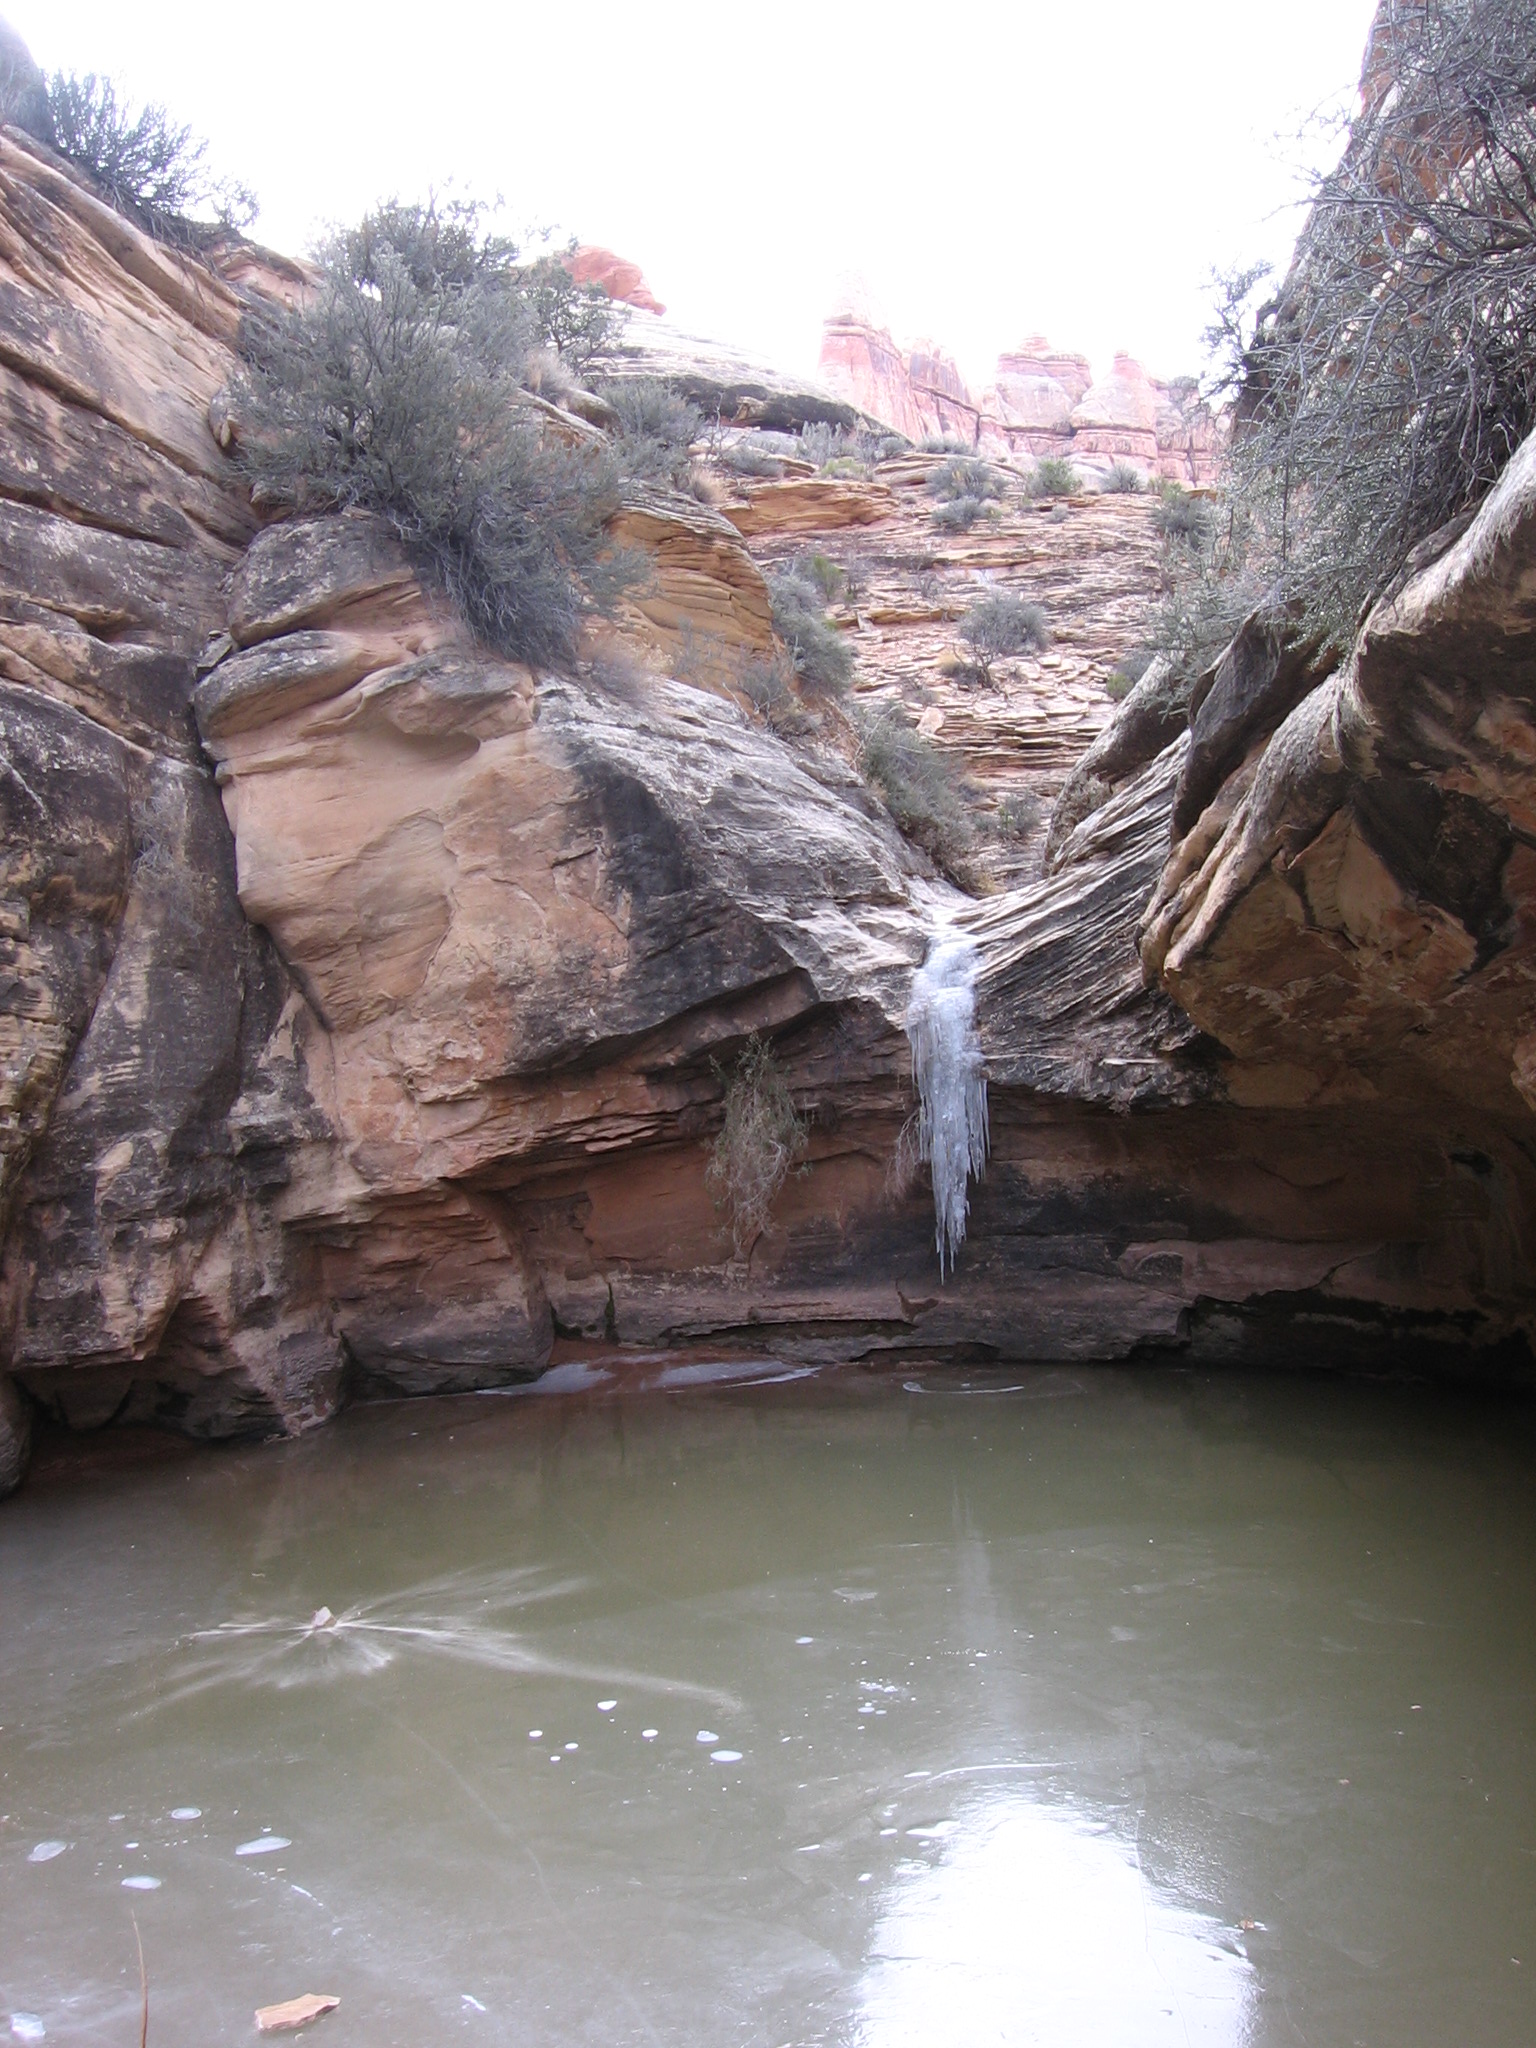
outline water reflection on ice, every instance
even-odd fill
[[[952,1820],[906,1831],[925,1840],[942,1839],[942,1855],[899,1864],[873,1935],[859,2001],[859,2048],[931,2048],[936,2041],[1041,2044],[1041,2048],[1238,2048],[1249,2040],[1255,1987],[1252,1969],[1217,1923],[1162,1896],[1141,1871],[1134,1850],[1082,1816],[1007,1794],[975,1804]]]
[[[223,1684],[264,1685],[281,1689],[381,1672],[405,1654],[442,1657],[497,1673],[567,1678],[621,1690],[626,1687],[722,1706],[738,1706],[734,1697],[715,1688],[610,1666],[594,1667],[551,1656],[494,1617],[580,1591],[585,1581],[530,1569],[455,1573],[336,1613],[324,1605],[302,1620],[289,1615],[228,1620],[182,1639],[180,1669],[158,1694],[157,1706],[172,1705]]]

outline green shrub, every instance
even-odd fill
[[[520,388],[538,322],[504,244],[460,236],[465,220],[429,207],[388,210],[321,248],[319,285],[303,307],[252,327],[244,408],[251,424],[238,445],[243,466],[266,501],[302,511],[359,507],[384,516],[486,644],[530,663],[569,662],[588,602],[611,599],[625,568],[607,548],[603,524],[617,504],[617,467],[607,452],[546,439]]]
[[[825,474],[863,477],[877,463],[895,453],[905,453],[909,446],[903,437],[875,432],[866,428],[839,428],[824,422],[809,422],[801,429],[799,453]]]
[[[967,496],[949,500],[934,507],[931,516],[933,524],[942,531],[955,532],[970,531],[983,517],[996,517],[996,508],[978,497]]]
[[[825,615],[823,592],[817,584],[789,571],[769,579],[770,606],[775,633],[784,643],[792,666],[803,687],[817,694],[836,697],[846,691],[853,677],[853,655],[843,635]]]
[[[1163,480],[1159,486],[1159,501],[1153,513],[1154,524],[1165,537],[1181,541],[1194,548],[1202,547],[1210,538],[1215,521],[1214,509],[1208,500],[1195,496],[1174,480]]]
[[[972,457],[953,457],[935,469],[928,479],[927,488],[930,494],[941,501],[954,501],[962,499],[997,500],[1003,496],[1001,480],[991,466],[981,459]]]
[[[861,769],[867,780],[880,792],[898,829],[927,852],[939,868],[963,888],[975,885],[970,862],[974,847],[974,833],[958,780],[947,756],[893,706],[863,722],[861,729]]]
[[[826,603],[833,603],[843,594],[847,580],[845,572],[832,558],[820,551],[810,551],[796,557],[793,566],[793,574],[801,581],[814,585]]]
[[[155,103],[137,109],[121,98],[112,82],[93,73],[79,75],[55,71],[47,81],[48,112],[55,148],[75,167],[85,172],[112,206],[158,239],[184,244],[198,239],[198,214],[224,224],[247,226],[257,213],[254,197],[243,185],[215,178],[207,167],[207,145]]]
[[[598,285],[577,283],[559,257],[547,254],[524,267],[519,274],[519,286],[540,344],[553,350],[572,373],[585,380],[598,360],[612,353],[624,324],[624,310]]]
[[[1155,658],[1158,650],[1144,645],[1123,655],[1105,680],[1103,686],[1112,701],[1122,701],[1141,679]]]
[[[983,676],[990,677],[995,661],[1044,649],[1049,643],[1048,622],[1043,608],[1007,592],[993,592],[979,599],[965,614],[959,626],[959,637],[968,645]]]
[[[1080,489],[1081,480],[1077,471],[1068,459],[1062,457],[1048,456],[1038,459],[1032,473],[1025,486],[1027,494],[1032,498],[1072,496]]]
[[[925,436],[917,445],[921,453],[962,454],[970,454],[970,444],[951,434]]]
[[[614,449],[624,475],[686,490],[692,482],[692,446],[704,430],[701,412],[659,378],[634,378],[606,384],[603,394],[619,417]]]
[[[807,1144],[808,1132],[772,1050],[754,1032],[728,1077],[716,1066],[714,1071],[723,1084],[724,1117],[721,1129],[710,1148],[705,1179],[718,1207],[728,1211],[734,1252],[738,1258],[746,1256],[756,1239],[770,1228],[772,1203]]]
[[[1042,812],[1042,805],[1038,796],[1032,791],[1021,791],[1003,798],[992,815],[992,828],[997,837],[1005,842],[1013,843],[1026,838],[1038,827]]]
[[[1110,494],[1139,494],[1144,490],[1145,484],[1141,472],[1131,463],[1117,459],[1105,474],[1101,487],[1104,492]]]
[[[756,447],[746,440],[727,445],[721,452],[720,459],[724,466],[739,475],[777,479],[784,475],[784,463],[772,454]]]

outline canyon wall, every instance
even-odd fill
[[[923,454],[828,478],[786,456],[777,477],[746,477],[706,450],[716,504],[635,488],[615,524],[652,570],[567,675],[533,671],[475,646],[384,525],[351,513],[262,525],[229,455],[241,319],[299,275],[243,244],[182,256],[146,240],[22,131],[0,130],[0,1203],[0,1485],[19,1475],[30,1412],[83,1428],[138,1418],[206,1435],[306,1429],[353,1392],[474,1388],[540,1373],[562,1346],[711,1344],[805,1357],[1341,1359],[1523,1376],[1535,1306],[1527,1244],[1536,1162],[1531,838],[1536,825],[1536,498],[1528,449],[1472,529],[1378,611],[1341,669],[1313,676],[1261,641],[1237,643],[1176,732],[1104,687],[1155,605],[1158,535],[1144,497],[1009,505],[971,534],[936,530]],[[859,658],[853,710],[900,706],[971,775],[983,814],[1051,793],[1093,743],[1108,791],[1042,873],[1040,824],[983,849],[992,894],[962,895],[896,828],[857,772],[854,726],[835,706],[783,733],[753,711],[735,679],[774,646],[766,577],[813,546],[846,572],[834,617]],[[974,936],[995,1142],[957,1274],[940,1283],[928,1188],[898,1168],[913,1103],[903,1020],[911,974],[941,926]],[[771,1039],[811,1136],[767,1231],[739,1257],[704,1177],[727,1070],[754,1031]],[[1070,360],[1025,350],[1006,369],[1021,434],[1059,433],[1117,435],[1129,400],[1094,409]],[[1001,589],[1047,604],[1054,645],[983,678],[952,658],[965,605]],[[838,403],[716,350],[675,372],[735,389],[743,434]],[[551,431],[598,431],[550,406]],[[651,367],[687,350],[663,332]]]

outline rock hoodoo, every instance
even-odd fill
[[[912,439],[950,435],[987,454],[1021,456],[1069,455],[1091,474],[1118,459],[1133,461],[1147,473],[1194,484],[1212,481],[1218,446],[1218,425],[1191,378],[1163,383],[1150,377],[1132,357],[1117,354],[1109,374],[1095,382],[1085,357],[1056,351],[1042,337],[1032,336],[998,358],[993,384],[973,398],[953,361],[928,342],[904,350],[861,309],[835,313],[825,324],[819,367],[830,390]]]

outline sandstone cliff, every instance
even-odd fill
[[[864,478],[716,476],[718,506],[634,493],[618,519],[654,570],[617,630],[631,657],[538,674],[474,646],[383,526],[352,514],[260,526],[223,446],[242,315],[279,272],[249,248],[179,257],[145,239],[18,130],[0,131],[0,693],[3,765],[0,1486],[18,1472],[28,1403],[79,1427],[150,1417],[202,1434],[306,1428],[354,1390],[477,1387],[540,1372],[560,1343],[768,1345],[788,1355],[1097,1358],[1168,1346],[1208,1357],[1435,1359],[1454,1369],[1524,1371],[1533,1304],[1524,1238],[1533,1190],[1529,850],[1536,756],[1536,498],[1528,449],[1475,526],[1377,612],[1345,667],[1320,679],[1263,645],[1235,647],[1174,742],[1112,747],[1114,789],[1040,878],[1037,833],[974,902],[935,875],[856,776],[834,731],[785,741],[730,688],[741,655],[772,648],[764,574],[815,543],[852,574],[839,622],[858,651],[861,698],[905,702],[993,797],[1053,787],[1114,716],[1103,682],[1153,604],[1157,542],[1144,499],[1011,508],[969,536],[934,533],[925,456],[893,457]],[[941,922],[976,937],[995,1145],[957,1277],[940,1285],[928,1191],[890,1173],[912,1102],[902,1022],[911,974]],[[738,1261],[703,1178],[727,1064],[754,1029],[771,1036],[812,1132],[806,1172],[785,1185],[772,1230]],[[966,602],[999,587],[1045,600],[1056,643],[984,687],[941,665]],[[837,402],[715,350],[675,365],[760,433],[822,417]],[[1031,354],[1012,365],[1027,432],[1052,432]]]
[[[1167,382],[1151,378],[1130,355],[1117,354],[1109,374],[1095,380],[1085,357],[1056,350],[1041,336],[1032,336],[998,358],[993,384],[973,397],[955,363],[931,342],[903,349],[863,311],[845,307],[826,320],[819,364],[829,390],[913,440],[952,435],[985,454],[1021,457],[1068,456],[1091,481],[1117,461],[1187,484],[1208,484],[1214,478],[1219,450],[1219,424],[1189,378]]]

